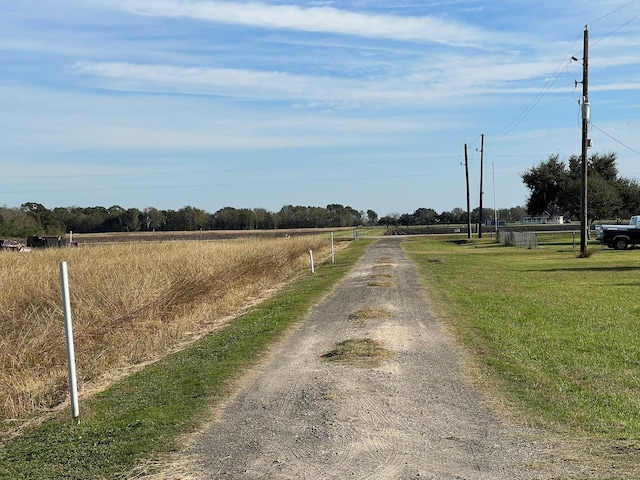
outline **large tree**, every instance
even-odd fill
[[[530,191],[530,194],[526,205],[528,213],[532,215],[539,215],[550,210],[556,210],[560,207],[564,206],[564,200],[563,196],[566,190],[569,177],[567,168],[564,162],[560,160],[559,155],[550,155],[546,162],[541,162],[537,167],[533,167],[522,174],[522,180]]]
[[[567,162],[561,161],[558,155],[551,155],[547,160],[528,170],[521,176],[530,193],[526,206],[529,215],[540,215],[546,212],[561,214],[574,218],[579,217],[580,213],[582,175],[581,159],[573,154]],[[603,219],[629,216],[637,213],[640,206],[640,190],[636,181],[618,177],[615,153],[601,154],[595,153],[588,158],[588,184],[587,195],[588,203],[587,214],[590,219]]]

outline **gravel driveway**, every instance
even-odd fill
[[[432,316],[412,263],[405,256],[400,247],[401,238],[389,237],[378,240],[336,290],[312,310],[305,322],[277,347],[194,443],[189,453],[197,457],[196,467],[202,477],[208,479],[457,479],[505,480],[551,478],[548,459],[551,451],[542,445],[539,434],[507,423],[489,409],[483,397],[465,377],[461,368],[463,353]],[[347,339],[376,341],[394,354],[376,367],[331,361],[323,356]]]

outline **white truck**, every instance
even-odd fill
[[[614,248],[618,250],[624,250],[630,245],[635,245],[640,244],[640,215],[632,216],[628,224],[610,225],[596,225],[595,230],[595,236],[596,240],[610,248]]]

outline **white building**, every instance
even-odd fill
[[[522,219],[523,224],[564,224],[564,219],[562,215],[543,215],[541,216],[527,216]]]

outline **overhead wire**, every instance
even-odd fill
[[[427,174],[387,175],[381,176],[363,176],[351,177],[329,178],[311,178],[287,180],[268,180],[252,182],[243,181],[239,183],[235,182],[207,184],[193,185],[195,184],[183,185],[136,186],[136,189],[143,190],[160,190],[169,189],[192,188],[230,187],[239,186],[250,186],[284,184],[319,183],[352,181],[371,180],[400,179],[407,178],[420,178],[438,176],[450,176],[459,175],[456,173],[430,173]],[[130,189],[129,186],[118,187],[112,185],[108,187],[99,188],[74,189],[74,192],[101,191],[117,191]],[[19,192],[13,191],[0,191],[0,194],[29,193],[56,193],[62,191],[62,189],[49,189],[45,190],[36,190],[28,191],[20,190]]]
[[[634,20],[640,17],[640,13],[638,13],[622,24],[595,42],[591,43],[591,47],[593,47],[597,45],[630,23]]]
[[[364,160],[352,162],[329,162],[305,164],[280,165],[276,166],[261,167],[217,169],[179,170],[157,171],[117,173],[70,174],[48,175],[49,174],[35,175],[0,175],[0,179],[20,179],[57,178],[61,179],[68,178],[116,177],[155,176],[171,175],[194,174],[228,173],[290,169],[311,168],[317,167],[321,168],[333,166],[344,166],[367,165],[381,163],[389,163],[389,159],[381,160]],[[451,155],[425,155],[421,154],[418,156],[402,157],[394,156],[392,161],[411,161],[433,159],[442,159]]]
[[[498,138],[489,142],[489,145],[493,145],[501,140],[515,129],[528,115],[537,105],[548,92],[558,79],[562,71],[561,69],[568,64],[567,57],[570,62],[570,54],[571,52],[582,35],[582,33],[578,35],[550,78],[547,81],[543,87],[522,112],[515,117],[511,122],[501,129],[489,135],[492,137],[507,129],[509,129]]]
[[[626,7],[635,2],[635,0],[630,0],[629,2],[611,11],[606,14],[599,17],[592,21],[587,23],[587,25],[590,25],[596,23],[601,20],[621,10]]]
[[[596,125],[592,123],[589,125],[599,131],[603,134],[629,150],[639,155],[640,155],[640,151],[637,150],[633,148],[621,141],[616,138],[603,130]]]
[[[559,77],[561,72],[561,68],[567,66],[567,57],[571,60],[569,55],[582,35],[582,31],[576,38],[573,43],[552,75],[544,86],[526,107],[509,123],[506,126],[490,135],[492,137],[499,134],[506,129],[509,129],[496,139],[489,142],[488,145],[494,144],[500,141],[515,129],[528,115],[537,105],[548,92],[555,83]],[[640,13],[638,13],[609,33],[595,42],[591,44],[591,47],[595,46],[639,17]],[[596,23],[613,14],[631,5],[636,0],[632,0],[595,19],[586,25]],[[578,82],[574,79],[576,87]],[[575,87],[574,89],[574,99],[575,97]]]
[[[640,17],[640,12],[639,12],[599,39],[591,44],[590,49],[599,44],[635,20]],[[636,150],[594,124],[590,122],[590,126],[594,128],[612,140],[636,154],[640,155],[640,151]],[[635,2],[635,0],[631,0],[625,4],[589,23],[593,24],[605,18],[612,14],[617,12]]]

